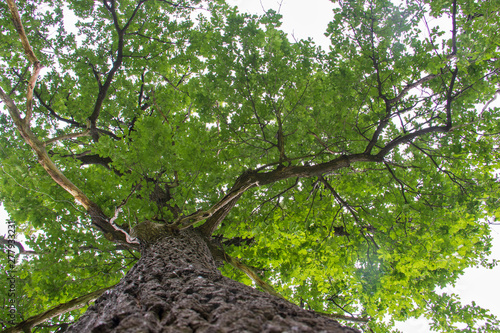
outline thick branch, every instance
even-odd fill
[[[191,215],[179,218],[179,219],[173,223],[181,229],[187,228],[200,221],[202,221],[212,217],[221,209],[233,202],[233,206],[241,195],[248,189],[257,185],[256,182],[252,182],[245,174],[243,176],[239,177],[232,188],[227,195],[212,207],[206,211],[201,211]]]
[[[35,62],[31,77],[28,83],[27,91],[27,95],[26,112],[25,121],[29,124],[31,120],[32,116],[33,108],[33,93],[35,85],[42,67],[40,63],[39,62]]]
[[[122,243],[128,243],[128,234],[124,231],[110,224],[109,219],[95,203],[90,200],[87,196],[64,175],[49,157],[44,145],[33,133],[25,121],[20,118],[20,113],[17,107],[12,100],[4,92],[0,87],[0,97],[6,105],[13,120],[18,130],[23,138],[31,147],[38,157],[38,161],[55,182],[74,197],[87,211],[91,216],[93,224],[103,231],[108,240],[115,241]]]
[[[451,106],[453,99],[454,99],[452,95],[455,81],[458,73],[458,66],[452,73],[452,77],[451,79],[450,86],[447,93],[446,112],[447,121],[445,126],[449,129],[453,128],[452,127],[452,123]]]
[[[32,116],[33,102],[33,91],[41,69],[41,65],[39,61],[33,51],[30,45],[22,24],[20,16],[16,6],[14,0],[7,0],[8,6],[10,10],[12,18],[12,21],[17,31],[24,49],[24,51],[29,61],[33,64],[33,68],[32,75],[28,83],[27,92],[27,106],[25,120],[29,125]]]
[[[235,268],[241,271],[247,275],[255,284],[261,288],[266,292],[277,297],[285,299],[278,293],[256,273],[254,269],[249,266],[245,264],[240,260],[229,255],[224,251],[210,242],[206,242],[211,252],[215,259],[222,260],[226,262]]]
[[[107,0],[102,1],[105,6],[112,15],[115,28],[118,35],[118,39],[117,56],[110,71],[108,73],[104,84],[99,86],[99,91],[93,112],[89,118],[91,125],[91,130],[94,141],[98,141],[98,132],[96,124],[98,118],[105,98],[114,76],[120,67],[123,61],[123,57],[124,39],[125,33],[140,7],[145,1],[140,1],[129,19],[123,28],[120,28],[116,12],[115,1],[111,0],[111,5],[108,5]]]
[[[31,47],[22,24],[22,22],[14,0],[7,0],[7,3],[12,16],[12,21],[20,37],[23,48],[26,55],[29,61],[34,64],[39,62]]]
[[[229,202],[218,210],[209,218],[207,220],[204,224],[199,227],[200,231],[203,235],[212,235],[220,224],[229,213],[241,196],[241,195],[235,197]]]
[[[451,128],[451,116],[452,92],[454,84],[458,71],[456,68],[452,73],[452,78],[447,94],[447,121],[445,126],[433,126],[419,130],[413,132],[396,138],[388,143],[375,155],[371,155],[371,150],[375,145],[381,132],[389,120],[391,107],[393,104],[398,102],[409,90],[430,80],[438,75],[429,75],[409,85],[401,91],[399,95],[390,100],[385,99],[387,115],[381,122],[364,153],[340,156],[328,162],[318,164],[311,166],[289,166],[284,168],[280,167],[273,171],[262,173],[255,171],[249,171],[240,176],[233,187],[226,196],[208,210],[195,213],[178,219],[174,225],[182,229],[189,227],[196,223],[212,217],[221,209],[227,206],[226,212],[215,218],[207,225],[202,229],[209,234],[214,231],[216,227],[222,220],[243,193],[250,188],[258,186],[262,186],[273,183],[292,177],[302,178],[316,176],[322,176],[339,169],[347,167],[356,162],[383,162],[386,155],[391,151],[402,144],[409,142],[418,137],[432,133],[444,133],[449,132]],[[231,208],[227,205],[231,202]]]
[[[26,250],[21,242],[16,241],[11,239],[7,239],[3,236],[0,236],[0,245],[5,245],[7,246],[12,245],[17,247],[19,251],[19,254],[28,255],[38,254],[34,251],[30,250]]]
[[[0,88],[0,97],[5,104],[14,123],[17,129],[25,141],[31,147],[38,157],[38,161],[54,181],[75,198],[87,211],[91,216],[93,224],[103,231],[107,239],[113,241],[128,244],[130,243],[130,236],[124,231],[110,223],[109,219],[102,211],[98,205],[93,202],[76,186],[64,175],[49,157],[44,144],[34,134],[30,128],[28,115],[22,120],[20,112],[12,99]],[[33,60],[33,52],[29,46],[29,43],[22,41],[26,37],[22,28],[22,24],[20,21],[16,23],[21,26],[18,30],[21,39],[25,48],[25,52],[28,59]],[[13,2],[9,0],[9,6],[12,6],[11,10],[15,21],[17,11]],[[130,246],[138,246],[135,243]]]
[[[376,156],[380,159],[383,159],[388,153],[401,144],[409,142],[414,139],[423,135],[431,133],[444,133],[449,132],[450,128],[446,126],[433,126],[423,129],[419,130],[409,134],[402,136],[396,138],[390,142],[382,149],[379,152]]]
[[[110,165],[108,164],[112,163],[112,159],[108,157],[101,157],[100,155],[96,154],[91,154],[90,150],[77,154],[64,155],[60,156],[65,158],[70,157],[79,160],[82,164],[83,165],[89,165],[96,164],[101,165],[108,169],[110,169]]]
[[[9,328],[3,331],[3,333],[7,333],[30,332],[33,327],[42,323],[52,318],[82,307],[98,298],[100,296],[106,291],[115,287],[115,286],[104,288],[80,297],[70,300],[69,302],[58,305],[40,314],[29,318],[19,323],[15,326]]]
[[[284,298],[278,293],[268,284],[250,267],[242,262],[238,259],[230,256],[226,254],[224,254],[226,260],[230,265],[239,270],[245,273],[255,284],[261,288],[266,292],[277,297]]]
[[[391,141],[375,155],[366,153],[346,155],[340,156],[330,161],[314,165],[294,166],[290,166],[263,173],[253,170],[249,170],[239,177],[232,188],[227,195],[209,209],[205,211],[200,211],[190,215],[182,217],[175,221],[174,225],[181,229],[188,228],[196,223],[210,218],[216,214],[219,210],[231,203],[234,205],[239,197],[246,191],[251,188],[266,185],[290,178],[294,177],[299,178],[305,178],[324,175],[343,168],[349,167],[352,163],[361,162],[372,162],[379,163],[383,162],[386,155],[395,148],[416,138],[431,133],[445,133],[451,131],[447,126],[432,126],[394,139]],[[213,225],[217,224],[212,221],[211,225],[203,228],[205,232],[214,231]],[[219,224],[222,219],[216,219]],[[229,211],[227,211],[224,216],[225,217]]]
[[[457,31],[456,20],[457,8],[457,4],[456,0],[453,1],[452,16],[452,51],[451,55],[456,55],[457,51]]]
[[[0,87],[0,96],[7,107],[12,118],[23,139],[30,145],[37,155],[39,162],[53,179],[57,183],[67,191],[87,209],[93,204],[70,180],[65,177],[49,157],[43,143],[34,135],[26,122],[21,118],[19,110],[12,100],[4,92]]]
[[[208,210],[198,212],[194,214],[180,218],[174,224],[182,230],[196,223],[212,217],[218,210],[222,208],[241,195],[247,190],[253,187],[262,186],[290,178],[305,178],[327,174],[339,169],[347,167],[356,162],[382,162],[383,159],[377,155],[361,154],[353,154],[351,155],[343,155],[328,162],[318,164],[310,166],[290,166],[276,169],[276,170],[264,173],[260,173],[256,171],[248,171],[238,178],[235,184],[226,196]]]

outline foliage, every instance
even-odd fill
[[[338,1],[327,32],[332,44],[327,52],[308,40],[292,42],[280,28],[280,14],[270,11],[260,17],[242,13],[220,1],[87,1],[28,0],[17,4],[30,42],[45,70],[34,88],[35,102],[31,129],[46,144],[49,156],[70,180],[111,217],[121,208],[115,223],[128,230],[142,220],[171,221],[200,210],[206,210],[223,198],[238,177],[254,171],[267,181],[246,191],[216,231],[230,253],[261,271],[281,294],[294,303],[317,311],[371,318],[362,328],[385,333],[395,321],[425,315],[439,331],[498,331],[498,320],[475,304],[462,306],[455,295],[441,295],[436,289],[454,283],[467,267],[484,264],[491,245],[487,221],[499,218],[498,191],[500,109],[488,104],[499,90],[499,1],[419,1],[397,4],[387,0]],[[57,304],[117,282],[136,260],[138,254],[112,243],[91,226],[91,219],[80,206],[47,175],[8,117],[1,114],[1,201],[37,255],[18,262],[21,320]],[[1,87],[23,110],[29,71],[6,5],[1,3]],[[250,280],[226,266],[223,273],[248,284]],[[74,320],[81,309],[49,324]],[[435,17],[445,21],[451,29],[430,25]],[[87,129],[85,136],[70,136]]]

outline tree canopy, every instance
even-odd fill
[[[499,155],[500,109],[490,104],[499,92],[500,1],[446,0],[393,1],[385,0],[338,0],[326,33],[332,43],[326,51],[310,40],[292,40],[280,28],[281,15],[273,10],[259,16],[239,12],[223,1],[179,0],[83,0],[67,2],[56,0],[9,1],[1,4],[1,75],[0,200],[31,249],[17,264],[17,322],[75,298],[116,284],[139,258],[138,242],[130,230],[147,220],[177,229],[196,227],[217,239],[226,252],[259,274],[282,296],[300,306],[323,313],[362,319],[349,325],[384,333],[397,321],[425,315],[435,331],[498,332],[499,320],[478,305],[462,305],[457,296],[440,293],[440,288],[454,283],[467,267],[496,265],[486,260],[491,246],[488,223],[500,218]],[[85,309],[77,309],[46,321],[37,332],[49,332],[78,317]],[[251,285],[253,280],[228,264],[221,268],[224,275]],[[1,284],[0,294],[8,299],[8,285]],[[16,4],[20,17],[12,17]]]

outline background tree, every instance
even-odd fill
[[[287,329],[347,331],[317,313],[329,315],[362,329],[386,332],[395,321],[425,315],[436,330],[498,331],[498,320],[474,304],[462,306],[455,295],[440,294],[436,288],[454,283],[467,266],[494,266],[485,260],[491,245],[487,221],[498,218],[498,159],[499,109],[489,104],[499,91],[498,22],[499,1],[418,1],[400,5],[387,1],[338,1],[327,32],[331,40],[330,51],[321,50],[310,40],[291,42],[280,29],[280,15],[271,11],[260,17],[243,14],[221,1],[205,3],[201,1],[24,1],[16,5],[10,0],[2,5],[2,71],[0,96],[9,115],[2,114],[2,178],[1,200],[33,252],[18,264],[18,312],[20,321],[81,296],[120,283],[96,302],[73,330],[125,331],[130,328],[196,331],[227,328],[260,332]],[[38,325],[40,332],[66,329],[85,310],[72,310]],[[306,309],[302,311],[276,296],[261,294],[220,276],[214,268],[223,261],[231,264],[221,268],[224,276],[261,287]],[[430,25],[430,18],[447,19],[451,32]],[[77,32],[67,31],[68,15],[75,16]]]

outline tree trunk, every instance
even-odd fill
[[[157,243],[143,249],[141,258],[114,289],[103,294],[67,332],[220,332],[332,332],[353,333],[359,331],[344,327],[335,321],[300,308],[280,298],[264,293],[222,276],[203,238],[193,230],[186,230],[175,236],[165,237]]]

